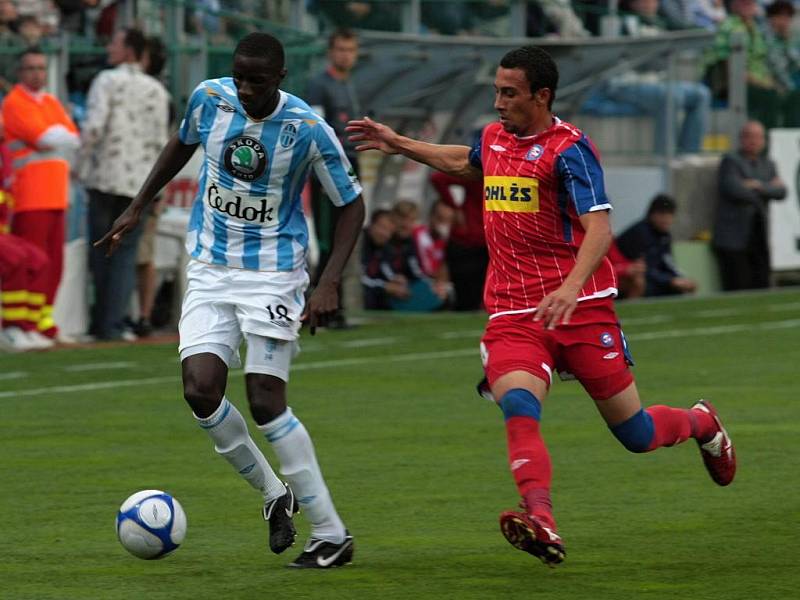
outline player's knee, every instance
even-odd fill
[[[645,410],[641,409],[627,420],[610,428],[611,432],[622,444],[629,452],[640,453],[647,452],[654,436],[654,427],[652,418]]]
[[[246,378],[247,393],[252,415],[257,424],[264,424],[273,420],[285,412],[287,406],[286,399],[286,382],[275,376],[255,373],[247,373]]]
[[[525,389],[518,388],[507,391],[500,401],[499,405],[504,415],[506,421],[514,417],[531,417],[538,421],[540,420],[541,412],[541,406],[540,402],[533,393]]]
[[[201,418],[205,418],[211,415],[218,407],[224,395],[224,382],[215,381],[213,378],[200,376],[195,373],[188,373],[184,375],[184,398],[193,410],[194,414]]]

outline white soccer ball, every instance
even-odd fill
[[[167,493],[159,490],[144,490],[133,494],[123,502],[118,512],[116,522],[117,536],[123,547],[135,556],[144,559],[156,559],[161,558],[177,549],[185,537],[187,523],[185,514],[179,502]]]

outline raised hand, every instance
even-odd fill
[[[399,136],[396,132],[389,127],[381,123],[374,121],[367,116],[360,120],[353,120],[349,121],[345,129],[348,133],[349,140],[353,142],[365,142],[355,147],[357,151],[374,150],[379,150],[387,154],[396,154],[400,151],[396,148],[396,143]]]

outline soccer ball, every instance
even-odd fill
[[[186,529],[186,516],[179,502],[167,493],[159,490],[144,490],[133,494],[123,502],[117,514],[116,523],[117,536],[123,547],[135,556],[144,559],[156,559],[161,558],[177,549],[185,537]]]

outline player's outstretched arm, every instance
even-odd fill
[[[470,165],[469,158],[470,148],[466,146],[433,144],[420,141],[399,134],[386,125],[373,120],[365,116],[363,119],[350,121],[346,128],[351,141],[360,143],[355,149],[359,151],[372,150],[378,150],[387,154],[400,154],[438,170],[457,177],[475,179],[482,177],[482,171]]]
[[[314,291],[309,299],[303,319],[307,320],[312,336],[317,326],[325,324],[328,317],[335,313],[339,306],[338,289],[344,268],[359,235],[364,222],[365,212],[363,199],[360,194],[355,200],[341,208],[335,231],[333,245],[330,257]]]
[[[95,247],[107,246],[107,257],[115,251],[124,235],[138,224],[141,213],[166,184],[177,175],[196,150],[198,144],[188,145],[181,143],[177,133],[172,136],[163,149],[139,192],[126,209],[115,221],[110,229],[101,239],[94,242]]]

